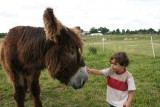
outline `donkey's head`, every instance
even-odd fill
[[[79,37],[79,33],[78,31],[79,27],[69,29],[69,28],[65,26],[54,16],[53,11],[51,8],[47,8],[44,13],[44,17],[43,15],[44,20],[46,37],[46,41],[47,41],[54,45],[48,50],[47,49],[47,53],[45,57],[45,62],[49,72],[51,76],[57,79],[61,82],[68,85],[69,81],[71,85],[76,89],[81,88],[87,80],[88,79],[88,75],[85,66],[85,64],[81,55],[82,51],[82,45],[83,45]]]

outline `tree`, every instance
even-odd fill
[[[3,38],[6,34],[7,33],[0,33],[0,38]]]
[[[130,30],[128,28],[126,31],[126,34],[130,34]]]
[[[152,34],[157,32],[153,29],[153,28],[149,28],[147,32],[148,34]]]
[[[119,34],[121,33],[119,29],[116,29],[116,32],[114,33]]]
[[[85,31],[82,29],[80,29],[81,34],[83,32]]]
[[[98,33],[98,30],[94,27],[92,27],[89,32],[92,33]]]
[[[116,31],[114,30],[113,29],[112,34],[116,34]]]
[[[145,34],[145,29],[139,29],[138,32],[140,34]]]
[[[160,30],[159,28],[157,34],[160,34]]]
[[[99,29],[98,27],[98,31],[99,31],[103,34],[107,34],[109,31],[110,30],[105,27],[100,27]]]
[[[122,34],[125,34],[126,33],[124,29],[122,30]]]

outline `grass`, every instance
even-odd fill
[[[110,39],[106,37],[108,41],[106,41],[104,53],[102,48],[102,44],[93,44],[101,41],[101,37],[93,38],[89,37],[85,37],[81,38],[85,41],[83,56],[86,63],[87,67],[101,69],[105,68],[110,66],[108,60],[111,54],[116,51],[125,51],[127,52],[131,62],[127,69],[131,72],[134,77],[136,84],[137,89],[136,90],[133,102],[132,107],[159,107],[160,105],[160,69],[159,65],[160,59],[160,48],[158,45],[154,45],[156,49],[155,54],[156,52],[156,58],[153,58],[152,52],[147,48],[151,48],[149,43],[150,41],[150,36],[144,37],[140,35],[141,38],[129,40],[124,40],[125,36],[119,36],[116,40],[116,36],[111,37],[115,39]],[[105,100],[106,90],[106,81],[103,77],[94,75],[89,75],[89,80],[82,89],[78,90],[74,90],[72,87],[61,84],[56,80],[51,79],[48,75],[46,70],[43,70],[40,81],[41,89],[41,97],[44,107],[106,107],[107,105]],[[15,107],[12,95],[12,85],[8,82],[6,77],[2,69],[0,67],[0,75],[1,79],[0,84],[0,107]],[[25,103],[26,107],[31,107],[32,103],[28,94],[26,96]],[[97,54],[89,54],[88,47],[93,46],[97,49]],[[154,35],[154,42],[160,45],[160,38]],[[134,45],[137,44],[146,44],[141,47],[137,46],[127,46],[130,45]],[[115,48],[114,46],[119,46]],[[131,37],[134,38],[136,37]]]

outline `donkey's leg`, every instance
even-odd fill
[[[27,78],[24,78],[24,86],[26,94],[28,91],[29,93],[28,86],[28,82]]]
[[[24,81],[23,76],[18,75],[20,76],[14,78],[15,81],[13,81],[14,93],[14,98],[16,105],[16,107],[24,107],[24,102],[26,90],[25,92],[24,82],[23,79]]]
[[[42,104],[42,103],[40,99],[40,92],[39,79],[41,72],[39,71],[35,71],[34,75],[32,75],[30,85],[30,92],[33,100],[34,106],[35,107],[43,107]]]

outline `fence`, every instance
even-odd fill
[[[129,53],[140,54],[149,56],[153,56],[153,58],[160,57],[160,36],[148,36],[150,35],[144,36],[139,36],[135,35],[137,36],[118,36],[116,39],[116,36],[107,36],[93,37],[89,37],[85,38],[85,46],[93,46],[98,48],[102,50],[101,52],[105,52],[109,49],[113,51],[125,51]]]

